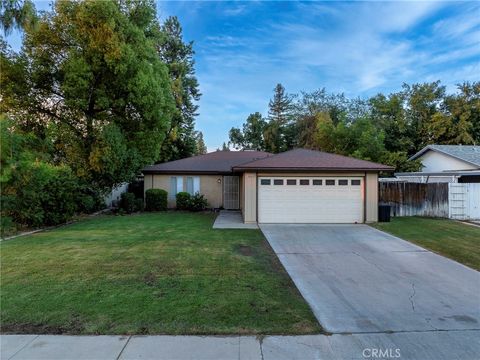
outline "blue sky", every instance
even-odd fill
[[[366,97],[377,93],[399,90],[404,82],[410,83],[440,80],[453,92],[458,82],[480,80],[480,2],[336,2],[291,2],[277,1],[221,2],[172,2],[158,2],[159,17],[163,19],[170,15],[178,16],[183,26],[185,39],[194,42],[197,75],[202,93],[197,128],[203,132],[209,150],[213,150],[228,140],[228,130],[233,126],[240,126],[251,112],[259,111],[265,114],[275,83],[282,83],[288,92],[311,91],[324,87],[331,92],[343,92],[350,97]],[[18,48],[19,38],[18,33],[7,38],[13,46]],[[37,2],[37,8],[48,9],[48,2]]]

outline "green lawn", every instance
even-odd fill
[[[1,332],[7,333],[135,334],[304,334],[321,332],[321,328],[307,305],[267,244],[259,230],[212,230],[213,215],[169,212],[126,216],[101,216],[50,231],[1,242]]]
[[[451,220],[443,219],[415,217],[396,217],[389,223],[380,223],[372,225],[375,227],[428,249],[457,261],[475,269],[480,271],[480,227],[476,227]]]

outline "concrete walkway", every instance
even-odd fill
[[[245,224],[243,221],[242,215],[240,211],[232,210],[221,210],[216,219],[213,226],[214,229],[258,229],[257,224]]]
[[[248,336],[216,337],[180,336],[90,336],[36,335],[0,335],[1,360],[7,360],[109,360],[125,359],[178,360],[196,359],[201,360],[270,360],[297,359],[301,360],[320,359],[357,359],[396,358],[404,360],[477,360],[480,353],[479,331],[470,330],[459,332],[418,332],[383,334],[373,334],[289,336],[267,336],[263,338]]]

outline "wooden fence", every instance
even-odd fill
[[[379,205],[391,205],[391,216],[417,216],[442,217],[449,218],[449,183],[430,183],[426,184],[422,183],[390,182],[379,182]]]

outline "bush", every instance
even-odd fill
[[[125,192],[121,194],[121,196],[119,206],[125,213],[129,214],[133,213],[136,209],[135,197],[133,193]]]
[[[180,192],[176,194],[176,206],[178,210],[189,210],[191,205],[191,195],[187,192]]]
[[[167,208],[167,198],[168,194],[167,191],[160,189],[148,189],[145,194],[145,207],[147,211],[165,211]]]
[[[46,225],[56,225],[64,223],[71,219],[77,210],[77,203],[74,195],[78,192],[79,188],[78,180],[71,172],[69,168],[59,168],[54,172],[52,172],[52,177],[47,183],[45,187],[45,193],[42,197],[41,202],[41,207],[43,211],[43,223]]]
[[[91,213],[95,211],[96,205],[95,199],[90,195],[82,194],[81,194],[78,199],[78,211],[84,213]]]
[[[6,237],[15,234],[16,230],[16,227],[11,217],[5,216],[1,216],[0,219],[0,236],[2,237]]]
[[[77,195],[79,191],[78,179],[74,176],[69,168],[64,166],[56,166],[40,161],[36,162],[25,161],[20,162],[8,181],[3,184],[2,191],[2,216],[10,216],[15,223],[28,226],[37,227],[44,225],[55,225],[63,223],[70,219],[77,210]]]
[[[144,203],[143,198],[136,198],[135,201],[135,210],[141,212],[144,210]]]
[[[196,194],[191,197],[190,204],[190,210],[193,211],[201,211],[205,209],[208,205],[208,203],[204,196],[197,192]]]

